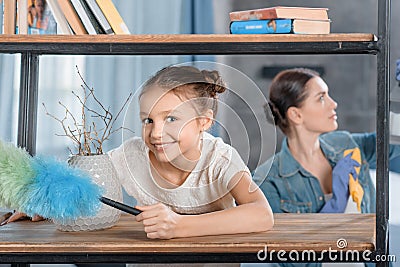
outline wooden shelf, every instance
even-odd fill
[[[70,54],[103,55],[170,55],[199,54],[297,54],[370,54],[376,54],[378,50],[377,39],[375,35],[367,33],[312,35],[283,34],[271,35],[258,35],[204,34],[138,35],[14,35],[2,35],[0,39],[0,53],[21,53],[28,52],[38,54]]]
[[[340,34],[320,34],[316,35],[294,34],[255,34],[245,35],[223,34],[168,34],[146,35],[1,35],[0,43],[20,42],[41,43],[122,43],[179,43],[202,42],[208,42],[212,43],[221,42],[316,42],[339,41],[352,41],[363,42],[376,41],[376,37],[372,34],[368,33],[342,33]]]
[[[135,221],[132,216],[123,215],[117,225],[107,230],[87,232],[63,232],[56,230],[56,226],[46,221],[35,223],[25,221],[8,224],[0,228],[2,236],[0,243],[0,262],[7,262],[16,257],[21,261],[38,262],[47,255],[46,262],[96,262],[136,262],[140,261],[147,262],[174,262],[178,260],[185,262],[206,262],[211,259],[217,262],[258,262],[257,253],[266,247],[271,251],[278,251],[283,250],[288,253],[293,250],[300,252],[313,250],[318,256],[322,251],[336,250],[340,251],[357,250],[360,254],[364,251],[375,251],[375,214],[275,214],[275,224],[273,230],[262,233],[258,233],[180,238],[168,240],[156,240],[148,239],[143,229],[143,225]],[[339,240],[347,244],[338,248]]]

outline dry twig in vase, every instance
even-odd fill
[[[64,134],[55,134],[58,136],[65,136],[71,139],[77,148],[77,153],[73,153],[70,148],[71,154],[86,155],[98,155],[103,154],[103,143],[114,133],[125,128],[121,127],[114,129],[115,123],[129,102],[132,96],[131,92],[115,116],[110,112],[110,107],[106,108],[100,100],[96,96],[94,92],[94,88],[90,88],[82,76],[77,66],[77,72],[83,83],[80,88],[83,90],[83,96],[81,96],[72,91],[72,94],[77,98],[81,105],[81,118],[79,119],[70,111],[66,105],[59,101],[58,104],[64,108],[65,112],[64,117],[59,118],[49,112],[43,102],[42,104],[47,115],[51,117],[61,124]],[[94,108],[89,105],[89,101],[94,101]],[[69,119],[72,120],[72,124],[67,123]],[[101,125],[99,125],[95,122],[99,120]]]

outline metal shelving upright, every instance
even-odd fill
[[[36,140],[36,127],[38,98],[39,57],[44,54],[97,55],[202,55],[206,54],[221,55],[257,54],[261,55],[286,54],[368,54],[377,56],[377,111],[376,115],[377,147],[377,164],[376,245],[375,255],[388,255],[389,181],[388,177],[389,125],[389,53],[390,43],[389,37],[391,0],[378,0],[378,35],[377,41],[372,34],[336,34],[311,36],[291,35],[269,36],[256,35],[248,36],[218,35],[166,35],[90,36],[28,36],[8,35],[0,37],[0,53],[21,53],[21,66],[18,131],[18,145],[26,148],[31,154],[35,154]],[[379,262],[376,266],[388,266],[388,262]]]

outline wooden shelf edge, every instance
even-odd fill
[[[200,43],[243,42],[248,43],[271,42],[373,42],[377,41],[377,37],[371,33],[333,33],[331,34],[314,35],[294,34],[276,34],[272,35],[260,34],[243,35],[223,34],[176,34],[136,35],[0,35],[0,43],[72,43],[158,43]]]

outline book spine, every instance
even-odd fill
[[[288,19],[277,19],[275,20],[261,20],[239,21],[235,21],[231,22],[230,27],[230,32],[233,34],[265,34],[288,33],[292,33],[292,20]]]
[[[105,33],[102,27],[101,26],[85,0],[80,0],[81,4],[85,11],[90,21],[95,29],[96,33],[99,34],[103,34]]]
[[[50,7],[48,1],[44,1],[40,3],[37,0],[37,4],[35,1],[29,0],[27,3],[28,7],[26,8],[27,12],[26,18],[27,24],[27,34],[57,34],[57,29],[58,25],[56,21],[55,16]],[[22,19],[22,13],[17,13],[19,17],[20,16],[19,20]],[[23,34],[25,32],[22,26],[20,34]],[[25,26],[25,21],[19,24]],[[22,3],[20,4],[24,6],[26,4]],[[21,12],[23,12],[24,9],[21,9]]]
[[[318,8],[296,7],[272,7],[269,8],[250,10],[236,11],[228,13],[231,21],[254,20],[280,19],[305,19],[320,20],[324,20],[328,19],[328,15],[327,8]]]
[[[62,11],[68,22],[75,34],[80,35],[87,34],[87,32],[81,20],[75,10],[70,0],[57,0],[58,3]]]
[[[262,10],[252,10],[232,12],[229,14],[231,22],[232,21],[241,21],[254,20],[258,20],[273,19],[278,18],[276,11],[277,10],[271,9],[266,9]]]
[[[71,2],[75,10],[82,22],[88,34],[95,35],[97,34],[96,30],[93,25],[85,11],[85,10],[80,1],[81,0],[71,0]]]
[[[16,11],[17,9],[16,0],[4,0],[3,3],[3,33],[6,34],[15,34],[16,22]]]
[[[17,27],[18,31],[18,34],[28,34],[28,1],[26,0],[18,0],[17,3],[17,11],[18,23]]]
[[[96,18],[98,22],[106,34],[114,34],[114,33],[111,27],[103,13],[98,5],[95,0],[86,0],[86,3],[88,7],[89,7],[93,14]]]
[[[57,33],[69,35],[73,34],[73,33],[61,9],[59,5],[58,4],[57,0],[47,0],[47,4],[48,4],[51,11],[56,21],[57,25],[58,28]]]
[[[97,3],[111,26],[115,34],[130,34],[130,32],[127,26],[118,11],[115,6],[111,0],[96,0]]]

